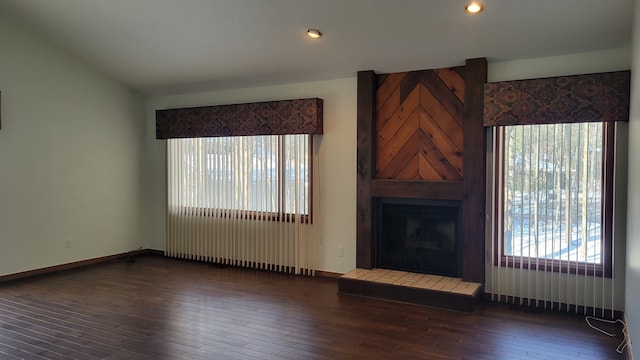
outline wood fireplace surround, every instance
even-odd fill
[[[482,59],[468,59],[464,65],[459,67],[388,74],[377,74],[372,71],[358,71],[357,120],[357,242],[356,266],[360,269],[377,268],[378,203],[387,198],[457,201],[461,203],[460,240],[461,256],[459,274],[464,281],[484,284],[485,184],[485,131],[483,125],[483,87],[487,77],[487,61]]]

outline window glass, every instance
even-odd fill
[[[516,259],[533,258],[601,265],[604,260],[604,219],[603,215],[605,148],[604,123],[574,123],[567,124],[506,126],[498,128],[500,159],[498,169],[502,244],[502,255]]]
[[[172,196],[173,205],[210,209],[244,210],[257,212],[309,214],[310,166],[310,135],[280,135],[278,136],[252,136],[176,139],[169,140],[169,160],[170,182],[178,196]]]

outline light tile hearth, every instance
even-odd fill
[[[394,270],[382,269],[356,269],[342,276],[345,278],[396,285],[454,293],[466,295],[472,295],[481,288],[481,284],[462,281],[462,279],[435,275],[413,273]]]
[[[482,285],[478,283],[466,282],[459,278],[384,269],[356,269],[340,277],[340,292],[346,294],[367,296],[439,307],[462,311],[473,312],[478,304],[482,294]]]

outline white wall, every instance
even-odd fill
[[[616,128],[617,144],[615,182],[616,189],[615,212],[615,222],[613,234],[614,248],[614,260],[613,279],[598,279],[593,287],[578,279],[584,276],[529,271],[522,271],[506,268],[494,267],[491,240],[492,227],[489,217],[487,225],[486,278],[485,291],[528,298],[532,298],[536,288],[542,284],[554,284],[553,289],[568,289],[567,298],[560,294],[550,295],[549,300],[574,303],[581,305],[600,307],[607,309],[625,310],[625,274],[627,161],[627,124],[619,124]],[[550,57],[503,62],[489,63],[488,80],[490,82],[603,72],[631,69],[631,48],[601,51]],[[492,172],[490,168],[492,154],[488,154],[488,177],[491,178]],[[585,293],[592,295],[586,299],[580,295]],[[494,213],[490,208],[486,213]],[[488,188],[492,188],[490,180]]]
[[[637,157],[640,152],[640,1],[636,1],[635,7],[633,37],[632,43],[633,51],[631,90],[631,113],[629,127],[629,159],[628,176],[627,241],[626,278],[626,308],[625,312],[632,345],[638,348],[640,343],[640,298],[640,220],[640,166],[640,162]]]
[[[620,48],[607,50],[537,58],[497,62],[490,62],[488,65],[488,82],[493,82],[526,79],[573,75],[624,70],[630,69],[631,53],[631,48]]]
[[[356,248],[356,99],[356,77],[343,79],[322,81],[275,86],[250,88],[213,92],[204,92],[152,97],[148,100],[147,113],[147,142],[150,158],[148,164],[153,181],[149,183],[147,196],[152,205],[147,221],[150,227],[151,237],[150,248],[163,250],[165,237],[165,158],[164,141],[155,140],[155,110],[160,109],[266,101],[315,97],[324,99],[324,135],[315,137],[314,141],[319,141],[319,185],[319,200],[316,214],[320,229],[318,270],[345,273],[355,268]],[[339,247],[344,247],[344,257],[339,257]]]
[[[79,61],[0,14],[0,90],[2,94],[2,127],[0,134],[0,275],[9,274],[129,251],[144,245],[142,240],[140,184],[142,179],[141,164],[144,136],[144,104],[142,98],[87,67]],[[71,248],[65,247],[69,239]]]

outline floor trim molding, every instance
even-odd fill
[[[52,266],[21,272],[0,276],[0,283],[3,282],[26,278],[36,276],[67,270],[113,261],[129,259],[129,257],[142,255],[145,254],[153,254],[157,253],[162,255],[165,253],[155,250],[143,249],[133,250],[133,251],[100,257]]]

